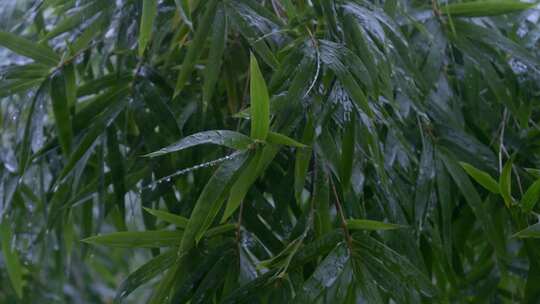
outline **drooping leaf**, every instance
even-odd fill
[[[193,134],[183,138],[176,143],[146,155],[148,157],[154,157],[183,150],[195,146],[208,143],[225,146],[233,149],[244,150],[248,148],[253,142],[250,138],[238,132],[226,130],[214,130],[212,131],[206,131]]]
[[[245,155],[225,162],[221,165],[212,176],[202,191],[198,198],[185,229],[184,235],[179,250],[180,256],[196,245],[196,244],[212,223],[225,199],[225,195],[239,173],[240,169],[249,158]]]
[[[174,250],[170,250],[152,259],[130,274],[121,284],[117,291],[115,298],[115,302],[118,303],[122,302],[129,294],[139,287],[152,279],[170,267],[175,261],[177,257],[177,252]]]
[[[38,62],[50,66],[54,66],[58,64],[60,60],[60,56],[53,50],[47,46],[40,44],[35,43],[19,36],[8,32],[0,31],[0,45],[11,50],[12,51],[26,57],[33,59]]]
[[[59,141],[63,152],[67,158],[70,154],[72,145],[73,137],[72,125],[68,98],[68,85],[67,80],[63,72],[59,72],[52,76],[50,83],[51,87],[50,89],[51,93],[52,104],[55,122],[58,134]]]
[[[174,96],[177,96],[182,90],[195,65],[196,61],[201,54],[201,49],[204,43],[208,36],[211,26],[212,21],[215,15],[216,7],[218,1],[214,0],[210,0],[207,6],[203,17],[195,33],[194,38],[191,44],[188,49],[187,53],[184,58],[177,80],[176,85],[174,92]]]

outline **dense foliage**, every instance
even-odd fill
[[[538,222],[540,190],[540,11],[537,4],[516,0],[432,1],[408,0],[0,0],[0,98],[0,303],[309,303],[540,303],[540,226]]]

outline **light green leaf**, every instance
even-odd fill
[[[154,20],[157,14],[157,0],[142,0],[143,4],[142,8],[142,12],[140,24],[138,52],[139,57],[143,56],[148,43],[150,40],[152,35],[153,27]]]
[[[467,173],[470,176],[477,182],[486,189],[493,193],[498,194],[500,193],[500,188],[498,183],[487,173],[481,170],[480,170],[469,164],[464,162],[459,162],[460,164]]]
[[[187,226],[188,220],[187,218],[178,215],[163,211],[143,207],[145,211],[146,211],[151,214],[157,218],[166,222],[174,224],[179,228],[184,228]]]
[[[521,200],[521,208],[526,212],[531,212],[540,198],[540,180],[537,180],[529,187],[523,196]]]
[[[405,228],[407,227],[402,225],[397,224],[387,223],[379,221],[363,219],[348,219],[347,222],[347,227],[352,230],[391,230]]]
[[[501,192],[501,196],[503,197],[506,207],[510,207],[513,201],[513,199],[511,195],[511,184],[512,166],[513,162],[510,158],[510,160],[508,160],[503,168],[499,181],[499,185]]]
[[[535,6],[536,3],[527,2],[519,0],[477,0],[475,1],[471,1],[447,4],[442,7],[442,12],[453,17],[478,17],[502,15],[529,9]]]
[[[250,58],[250,80],[251,120],[251,138],[259,140],[265,140],[269,131],[270,119],[270,114],[269,97],[266,83],[261,73],[255,56],[251,53]]]
[[[283,145],[294,147],[303,148],[307,147],[307,146],[287,136],[280,133],[269,131],[266,140],[269,143]]]

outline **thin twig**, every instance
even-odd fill
[[[331,175],[329,177],[330,183],[332,187],[333,193],[335,197],[335,202],[336,208],[340,216],[341,225],[344,232],[349,249],[352,253],[353,246],[352,245],[352,240],[351,236],[347,227],[346,220],[343,211],[336,188]]]

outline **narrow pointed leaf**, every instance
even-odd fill
[[[392,230],[397,229],[406,228],[406,226],[378,221],[373,220],[361,219],[348,219],[347,222],[347,227],[352,230]]]
[[[216,9],[217,0],[210,0],[206,6],[206,10],[200,23],[196,30],[195,35],[184,58],[177,80],[176,86],[174,92],[174,96],[176,96],[181,92],[193,70],[196,62],[202,52],[201,51],[206,40],[212,24]]]
[[[144,210],[161,220],[174,224],[179,228],[184,228],[187,226],[188,220],[187,218],[178,215],[163,211],[148,208],[144,208]]]
[[[0,31],[0,45],[20,55],[33,59],[38,62],[42,63],[49,66],[54,66],[58,64],[60,60],[59,55],[53,50],[47,46],[40,44],[35,43],[19,36],[12,34],[8,32]]]
[[[529,212],[532,211],[540,198],[540,180],[537,180],[530,186],[529,187],[523,196],[521,200],[521,207],[525,212]]]
[[[255,56],[251,53],[250,60],[250,91],[251,109],[250,107],[251,115],[251,138],[261,140],[265,140],[269,131],[270,119],[269,97],[266,83],[262,75]]]
[[[155,157],[174,152],[176,152],[195,146],[203,144],[214,144],[223,146],[238,150],[245,150],[254,142],[248,137],[238,132],[226,130],[214,130],[212,131],[205,131],[187,136],[176,143],[146,155],[148,157]]]
[[[523,238],[540,238],[540,223],[536,223],[536,224],[530,226],[518,232],[514,235],[514,237]]]
[[[527,2],[520,0],[477,0],[465,2],[455,3],[444,5],[442,9],[443,13],[447,14],[454,17],[478,17],[502,15],[529,9],[535,6],[535,3]]]
[[[143,0],[142,13],[141,17],[138,43],[138,53],[139,57],[143,56],[146,48],[151,38],[153,29],[154,20],[157,14],[157,0]]]
[[[481,170],[480,170],[469,164],[464,162],[460,162],[460,164],[467,173],[470,176],[477,182],[486,189],[493,193],[498,194],[500,193],[500,188],[498,183],[487,173]]]
[[[506,207],[510,207],[513,201],[511,194],[511,182],[512,168],[513,162],[512,160],[508,160],[503,168],[499,181],[500,191],[501,189],[501,196],[503,197]]]
[[[307,146],[287,136],[280,133],[270,131],[267,136],[266,141],[270,143],[275,144],[284,145],[294,147],[303,148],[307,147]]]
[[[8,276],[11,283],[18,297],[21,298],[23,297],[23,287],[22,266],[15,248],[13,248],[11,244],[13,240],[13,234],[8,220],[5,217],[0,224],[0,239],[1,249],[3,257],[3,261],[7,270]]]
[[[73,138],[72,124],[69,106],[68,85],[63,71],[54,74],[51,80],[51,89],[50,87],[52,104],[56,128],[58,133],[59,142],[63,152],[66,157],[70,155]]]

